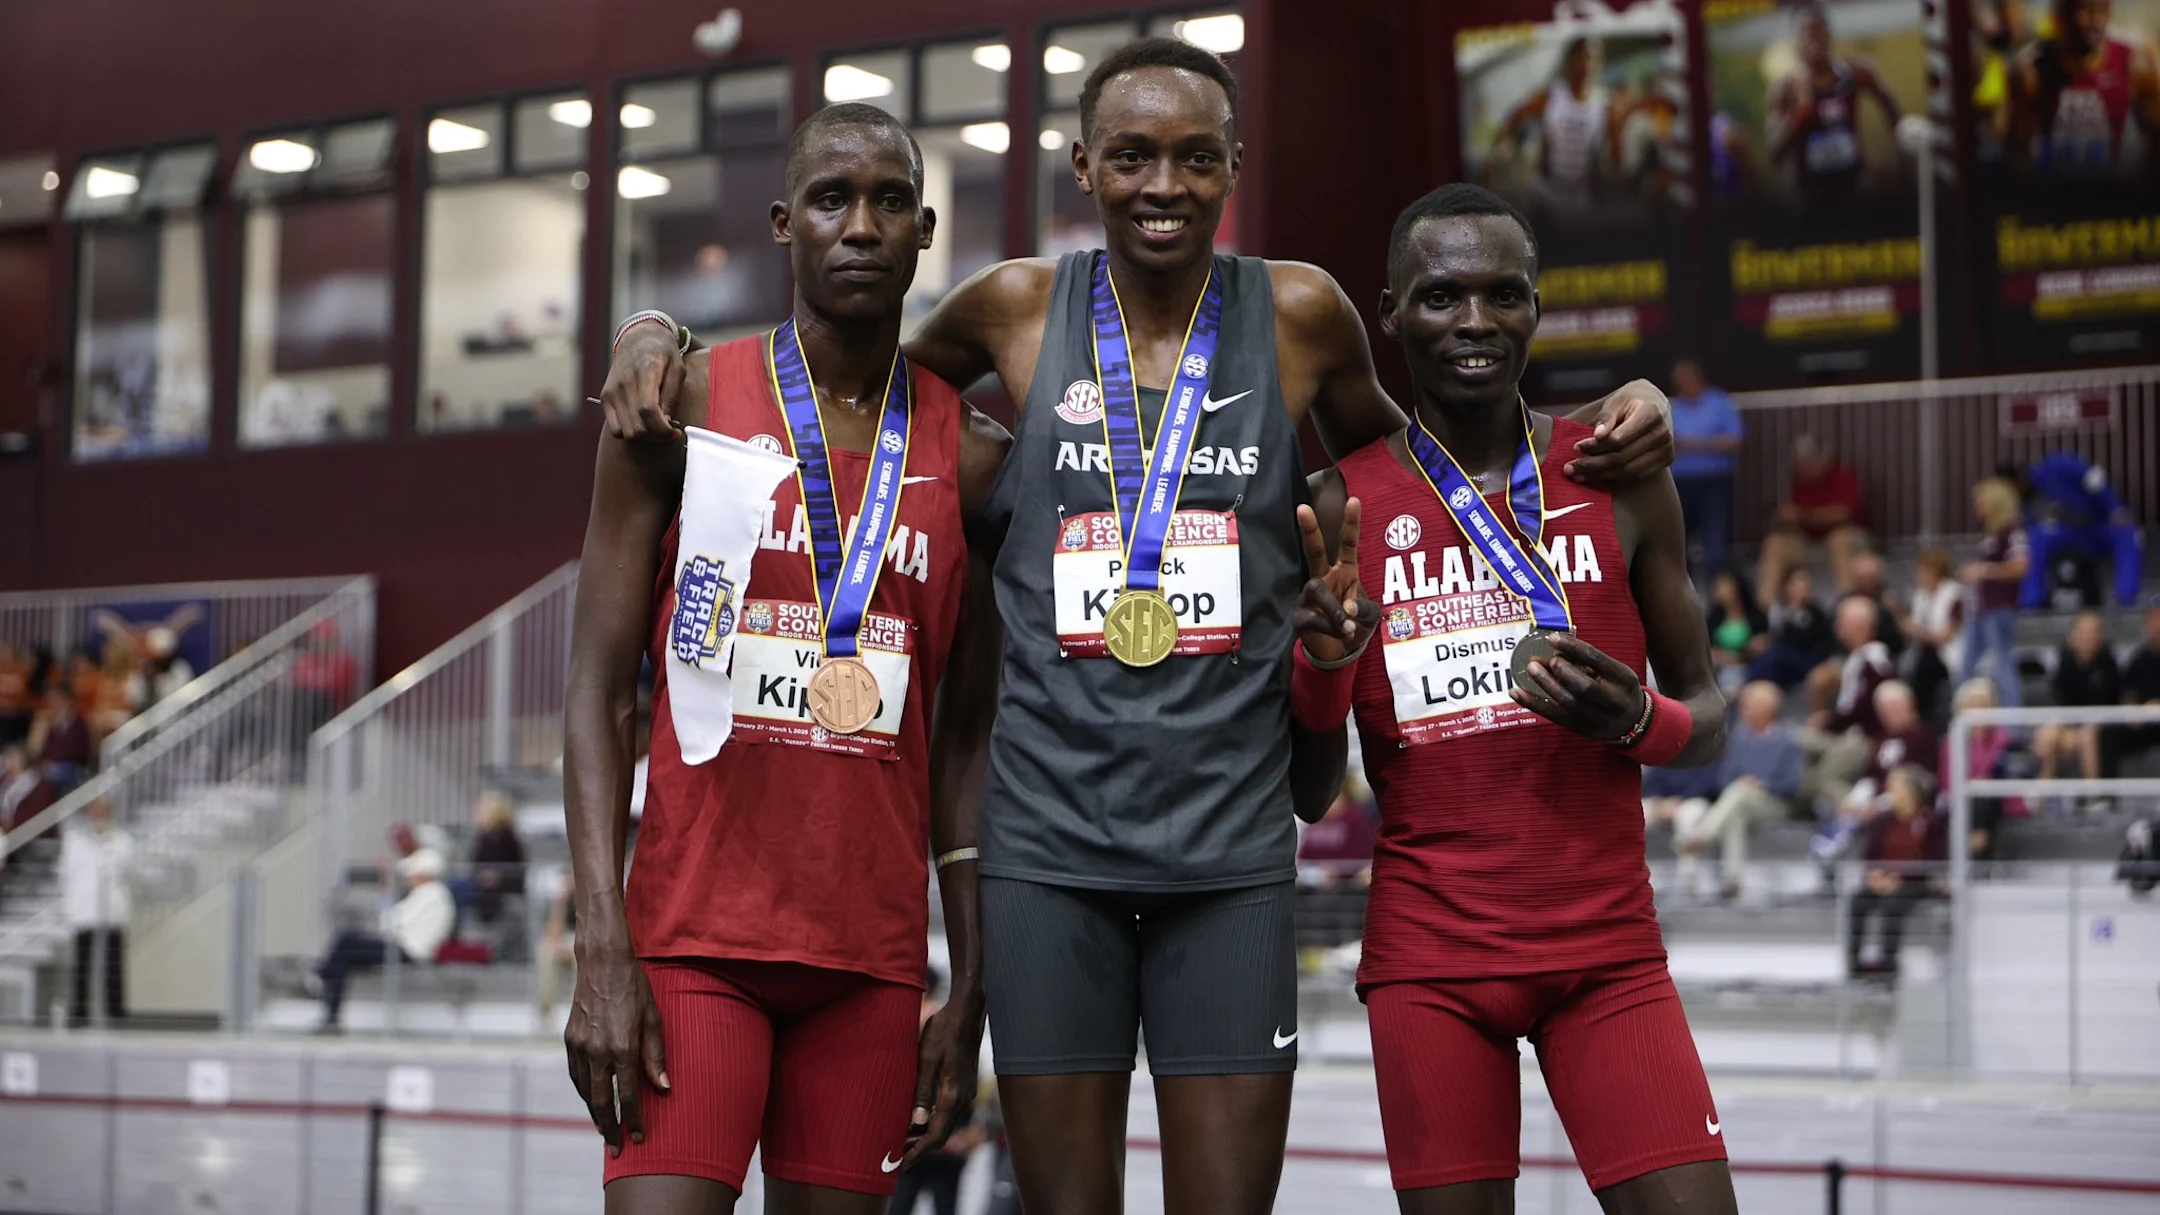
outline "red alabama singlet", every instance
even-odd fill
[[[1608,744],[1583,738],[1514,704],[1507,696],[1513,642],[1529,627],[1527,607],[1501,586],[1431,488],[1381,440],[1340,463],[1348,494],[1362,500],[1367,540],[1361,547],[1361,585],[1382,603],[1382,629],[1358,666],[1353,700],[1365,763],[1382,814],[1358,985],[1575,970],[1664,955],[1645,863],[1639,765]],[[1556,418],[1543,467],[1545,551],[1567,594],[1576,632],[1640,674],[1646,646],[1615,524],[1612,496],[1567,480],[1561,468],[1589,426]],[[1512,522],[1504,492],[1487,496],[1496,516]]]
[[[672,725],[666,662],[679,518],[666,535],[650,651],[656,675],[647,793],[626,906],[637,956],[721,958],[797,962],[921,987],[926,966],[929,796],[927,743],[931,708],[959,618],[968,569],[957,482],[961,401],[951,385],[913,367],[913,428],[897,519],[865,623],[866,659],[873,633],[908,677],[899,729],[877,757],[824,749],[842,742],[811,728],[803,696],[809,670],[750,670],[744,643],[817,598],[798,480],[788,477],[774,493],[739,616],[733,678],[736,730],[712,762],[686,766]],[[713,349],[706,428],[782,450],[787,427],[770,388],[761,334]],[[850,525],[868,475],[869,455],[832,449],[833,480],[844,528]]]

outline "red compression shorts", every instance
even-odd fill
[[[856,974],[789,963],[726,960],[642,959],[661,1019],[669,1092],[644,1088],[645,1142],[624,1142],[621,1157],[606,1160],[605,1181],[637,1175],[684,1175],[712,1179],[741,1191],[753,1149],[760,1147],[763,1172],[785,1181],[889,1196],[907,1129],[916,1077],[921,993],[913,987]]]
[[[1395,1188],[1402,1191],[1519,1175],[1521,1084],[1518,1037],[1535,1045],[1550,1096],[1593,1192],[1668,1167],[1727,1158],[1722,1130],[1683,1010],[1662,958],[1581,971],[1513,977],[1402,982],[1373,987],[1366,992],[1385,1141]]]

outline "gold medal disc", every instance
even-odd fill
[[[1127,589],[1114,603],[1105,615],[1104,636],[1110,656],[1129,667],[1149,667],[1169,656],[1176,644],[1179,628],[1175,614],[1165,598],[1158,592]]]
[[[811,716],[821,727],[835,734],[850,735],[860,732],[876,717],[882,699],[877,679],[858,658],[827,656],[813,675],[807,688]]]

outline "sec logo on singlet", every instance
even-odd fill
[[[1188,378],[1199,379],[1207,376],[1209,368],[1209,360],[1204,356],[1196,353],[1187,356],[1183,363],[1183,372]]]
[[[1417,543],[1421,536],[1421,524],[1415,516],[1408,514],[1402,514],[1393,519],[1384,531],[1384,539],[1391,548],[1399,551],[1409,549]]]
[[[1092,425],[1100,422],[1103,417],[1103,399],[1099,385],[1092,381],[1078,380],[1069,385],[1056,409],[1057,414],[1064,420],[1075,425]]]
[[[1087,526],[1084,520],[1074,519],[1066,523],[1061,536],[1062,547],[1068,551],[1079,551],[1087,545]]]
[[[1469,486],[1458,486],[1451,494],[1449,498],[1449,504],[1458,510],[1466,510],[1477,497],[1474,492]]]
[[[1398,606],[1390,610],[1387,619],[1387,629],[1391,640],[1400,641],[1409,639],[1415,630],[1412,614],[1407,607]]]
[[[752,447],[758,450],[777,454],[782,452],[782,446],[778,438],[769,434],[760,433],[751,437],[747,442]]]

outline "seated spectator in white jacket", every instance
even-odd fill
[[[83,820],[64,831],[60,860],[62,903],[75,937],[75,964],[71,1020],[81,1025],[92,1018],[90,1003],[94,971],[101,972],[105,1018],[116,1021],[125,1017],[125,933],[131,913],[129,879],[135,856],[135,840],[113,820],[112,807],[104,796],[95,798],[83,809]]]
[[[338,1031],[346,982],[352,971],[377,969],[385,965],[393,947],[404,964],[431,963],[454,926],[456,910],[453,898],[441,880],[446,866],[440,851],[420,847],[396,862],[396,874],[408,889],[383,916],[383,932],[340,931],[316,969],[325,1014],[320,1032]]]

